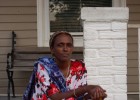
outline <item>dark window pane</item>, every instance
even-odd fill
[[[112,0],[50,0],[50,23],[51,29],[50,27],[51,32],[58,31],[62,31],[77,32],[81,32],[83,31],[82,26],[80,15],[81,8],[84,7],[111,7],[112,5]]]

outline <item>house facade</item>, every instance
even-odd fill
[[[49,19],[47,10],[43,10],[48,7],[49,7],[47,4],[48,0],[40,1],[42,0],[11,0],[13,1],[7,0],[0,0],[1,1],[0,6],[0,68],[0,95],[7,95],[7,83],[6,62],[6,55],[11,49],[11,31],[13,30],[16,32],[17,36],[17,42],[16,46],[18,47],[29,46],[45,46],[49,45],[44,43],[48,43],[47,42],[51,33],[49,28],[46,29],[46,28],[42,26],[51,27],[50,23],[49,25],[48,23]],[[128,7],[129,9],[129,17],[127,33],[127,85],[127,93],[129,94],[128,98],[129,96],[133,96],[133,94],[139,94],[139,52],[139,37],[138,32],[139,34],[140,20],[140,1],[138,0],[126,0],[128,1],[122,0],[113,0],[112,2],[112,6],[115,7]],[[16,94],[20,96],[23,92],[27,84],[31,73],[27,72],[17,72],[15,73],[14,74],[14,79],[16,90]],[[76,42],[75,43],[76,46],[83,46],[81,41],[83,41],[82,37],[84,33],[82,31],[80,32],[73,32],[72,35],[77,36],[78,33],[78,37],[76,37],[75,38]],[[44,23],[44,19],[45,21],[47,23]],[[49,32],[50,34],[45,34]],[[46,4],[43,3],[45,2]]]

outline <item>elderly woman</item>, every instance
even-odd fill
[[[23,100],[88,100],[89,98],[93,100],[103,100],[107,96],[104,89],[103,90],[100,86],[94,85],[88,85],[87,82],[87,71],[84,62],[79,60],[73,59],[72,61],[71,57],[73,50],[74,46],[73,45],[73,37],[68,32],[60,31],[61,32],[56,32],[51,36],[50,43],[50,49],[53,56],[52,58],[46,57],[39,58],[37,62],[36,62],[34,66],[34,70],[30,80],[30,82],[23,96]]]

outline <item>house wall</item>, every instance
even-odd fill
[[[129,24],[140,24],[140,0],[126,0],[127,3],[126,3],[129,8],[130,15],[129,18]]]
[[[128,78],[127,76],[128,89],[128,92],[138,92],[139,90],[139,72],[138,65],[139,67],[138,60],[138,29],[136,28],[129,28],[128,31],[128,55],[127,53],[128,57],[127,60],[128,64],[127,68],[128,68],[127,74]]]
[[[37,44],[37,19],[36,0],[0,0],[0,94],[6,94],[7,92],[7,85],[8,83],[6,69],[6,55],[11,49],[11,31],[14,30],[17,35],[17,42],[16,46],[20,47],[21,46],[36,46]],[[14,73],[14,79],[16,87],[16,94],[18,89],[18,91],[19,95],[21,92],[22,94],[25,87],[23,87],[27,81],[27,78],[25,81],[25,78],[29,77],[30,73]]]
[[[128,30],[128,60],[127,58],[128,64],[128,74],[127,72],[128,77],[127,81],[128,85],[128,92],[138,92],[139,90],[139,79],[138,74],[139,76],[138,65],[139,67],[138,62],[138,28],[134,27],[133,28],[134,24],[139,24],[140,24],[140,0],[126,0],[127,2],[127,7],[129,7],[129,20],[128,25],[129,23],[128,27],[129,25]],[[138,25],[134,25],[136,26]]]

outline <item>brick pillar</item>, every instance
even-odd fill
[[[97,84],[102,86],[107,90],[108,98],[105,100],[127,100],[127,75],[126,77],[127,71],[127,25],[129,13],[128,8],[117,8],[113,7],[109,8],[95,7],[84,7],[86,8],[82,8],[81,15],[82,21],[83,19],[84,37],[84,61],[85,61],[88,73],[88,84]]]

